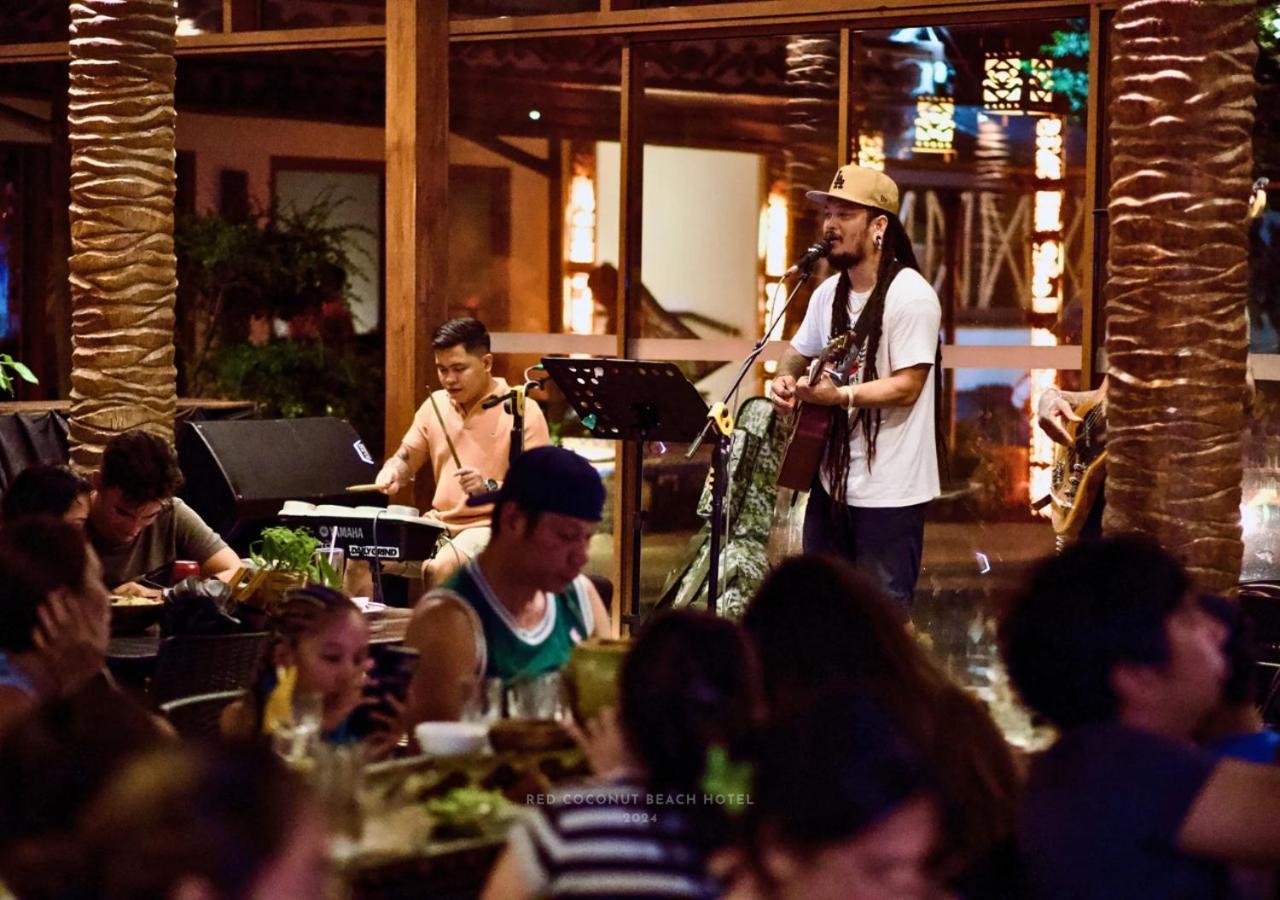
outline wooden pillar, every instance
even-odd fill
[[[236,32],[254,31],[261,29],[261,0],[222,0],[222,10],[223,32]]]
[[[617,323],[617,356],[629,357],[630,342],[641,337],[641,286],[642,190],[644,143],[641,119],[643,100],[643,65],[629,41],[621,51],[621,91],[620,154],[621,182],[619,220],[620,238],[615,319]],[[619,601],[612,605],[613,633],[619,634],[621,610],[630,611],[632,575],[642,562],[633,552],[631,534],[637,512],[634,502],[635,481],[641,474],[641,452],[632,441],[619,444],[620,462],[615,480],[615,564],[613,576]]]
[[[387,4],[386,85],[386,313],[385,434],[387,455],[393,454],[427,392],[432,363],[430,336],[433,328],[445,319],[447,310],[446,286],[448,257],[448,0],[399,0]]]

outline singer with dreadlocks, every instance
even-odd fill
[[[778,412],[791,412],[799,402],[844,408],[848,415],[836,417],[818,476],[810,491],[803,531],[804,551],[842,554],[872,576],[906,613],[910,605],[921,563],[926,506],[940,493],[937,438],[937,373],[940,363],[940,303],[934,290],[919,272],[913,249],[899,218],[899,189],[885,173],[848,164],[837,172],[828,192],[811,191],[806,197],[825,206],[824,237],[830,244],[829,264],[838,272],[815,289],[802,323],[785,354],[771,388],[771,399]],[[857,357],[846,385],[838,385],[824,372],[809,380],[807,368],[833,337],[854,330]]]

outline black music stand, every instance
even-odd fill
[[[545,358],[541,362],[588,430],[597,438],[638,442],[641,468],[636,477],[633,497],[635,518],[631,532],[634,564],[631,573],[631,610],[627,621],[633,632],[639,623],[640,594],[639,583],[641,537],[645,514],[642,508],[643,443],[650,441],[690,442],[696,437],[706,421],[708,408],[702,397],[674,363],[617,359]]]

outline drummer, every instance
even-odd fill
[[[158,436],[135,429],[113,437],[106,445],[99,470],[92,475],[93,492],[85,530],[102,563],[103,579],[113,593],[137,596],[160,596],[158,587],[141,583],[148,574],[167,570],[176,560],[193,560],[199,563],[202,575],[229,578],[239,569],[240,561],[236,553],[192,509],[174,495],[183,481],[176,458],[168,443]]]
[[[436,369],[443,389],[433,392],[418,410],[397,451],[383,466],[375,482],[388,495],[402,490],[429,459],[436,484],[430,513],[447,527],[432,559],[425,561],[422,571],[425,588],[442,583],[488,544],[492,505],[467,506],[469,497],[497,490],[505,478],[509,462],[513,416],[502,403],[485,410],[482,401],[509,392],[507,381],[493,375],[490,337],[484,325],[475,318],[463,317],[446,321],[433,334]],[[525,400],[523,446],[528,449],[550,444],[546,420],[536,401]]]

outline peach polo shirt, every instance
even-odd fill
[[[435,515],[455,533],[465,528],[488,523],[493,506],[469,507],[465,505],[467,497],[456,476],[459,467],[454,463],[439,420],[429,399],[415,413],[414,421],[401,442],[410,450],[409,469],[415,473],[429,457],[435,479],[435,489],[432,505]],[[484,479],[504,481],[508,467],[513,416],[500,404],[486,411],[478,400],[467,416],[445,390],[436,390],[432,395],[439,410],[462,465],[476,469]],[[525,450],[550,444],[546,420],[538,404],[527,397],[525,407],[523,439]],[[506,393],[510,388],[504,379],[494,377],[492,390],[481,399]]]

